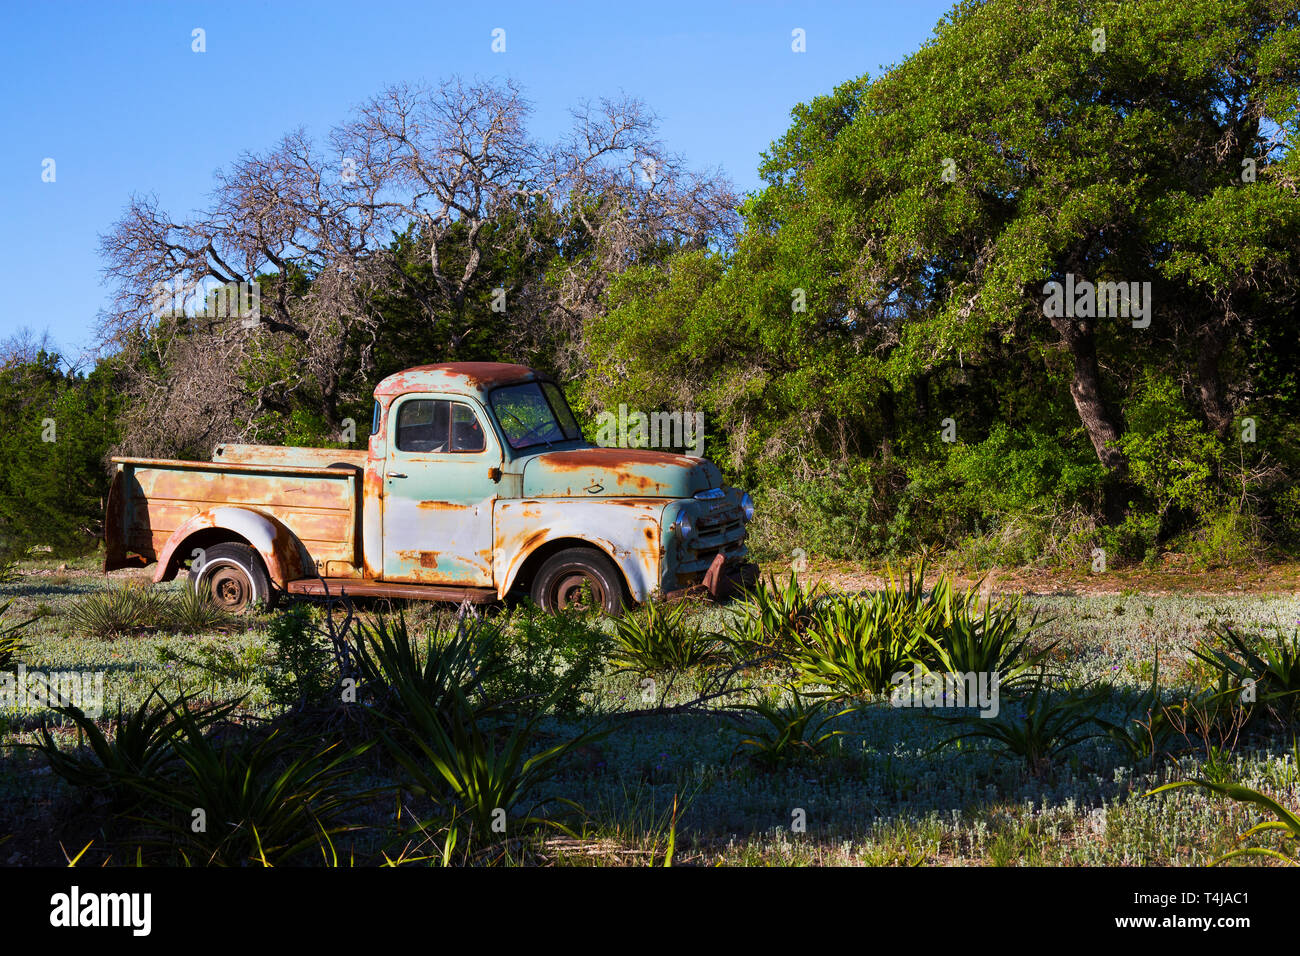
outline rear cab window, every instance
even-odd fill
[[[395,430],[395,445],[398,451],[417,454],[479,453],[486,450],[486,440],[481,423],[473,408],[463,403],[440,399],[408,399],[401,403],[397,412]]]

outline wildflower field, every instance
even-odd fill
[[[1300,599],[1291,594],[1015,594],[964,589],[945,574],[917,565],[860,594],[773,573],[759,591],[723,606],[689,602],[653,606],[615,620],[577,614],[549,616],[524,605],[470,617],[446,606],[281,606],[248,619],[226,620],[177,583],[149,590],[137,579],[28,562],[0,586],[1,632],[20,642],[3,664],[8,674],[103,673],[102,708],[54,709],[10,697],[0,715],[0,864],[281,863],[312,865],[1208,865],[1280,865],[1294,858],[1291,830],[1245,831],[1279,817],[1240,786],[1294,812],[1300,805],[1296,737]],[[998,673],[997,713],[899,695],[898,674]],[[1203,783],[1150,794],[1161,785],[1190,780]]]

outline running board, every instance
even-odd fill
[[[328,585],[328,593],[333,597],[344,593],[352,597],[380,597],[428,600],[455,603],[467,601],[474,604],[488,603],[497,600],[496,590],[484,588],[394,583],[350,578],[314,578],[297,579],[286,583],[285,590],[290,593],[312,596],[324,596]]]

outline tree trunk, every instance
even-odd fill
[[[1102,398],[1093,322],[1063,316],[1050,320],[1068,347],[1072,358],[1074,370],[1070,391],[1078,414],[1100,461],[1112,474],[1122,471],[1126,465],[1126,459],[1115,445],[1121,433],[1118,422]]]
[[[1232,424],[1232,413],[1224,398],[1219,366],[1219,361],[1226,344],[1226,335],[1221,321],[1209,317],[1197,332],[1197,363],[1196,370],[1198,391],[1202,409],[1208,424],[1220,436],[1226,435]]]

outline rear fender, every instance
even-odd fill
[[[233,506],[220,506],[193,516],[173,532],[164,546],[153,579],[156,583],[176,578],[180,562],[193,556],[185,546],[187,541],[201,532],[216,529],[228,531],[246,541],[262,558],[271,582],[278,588],[283,588],[288,582],[314,574],[315,568],[312,558],[296,535],[282,522],[276,518],[253,509]]]

